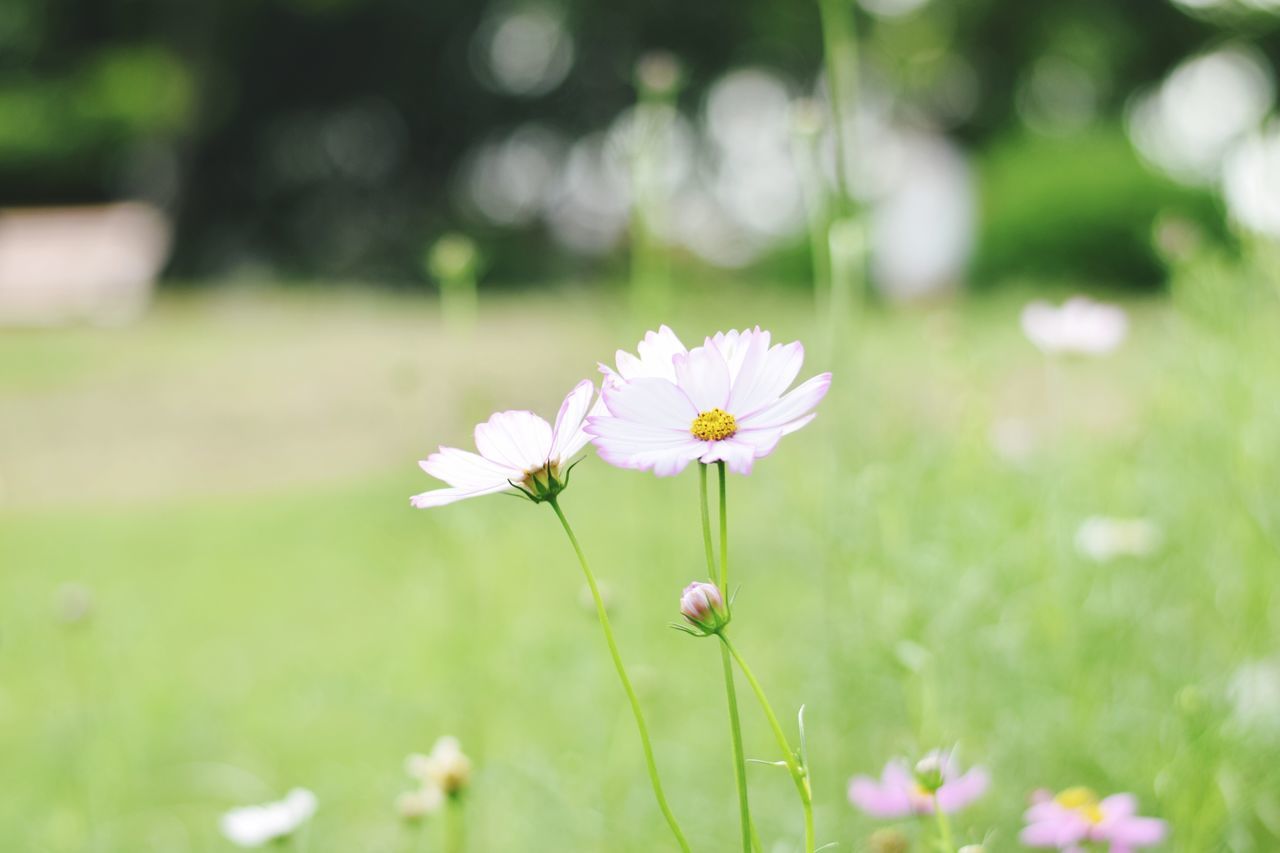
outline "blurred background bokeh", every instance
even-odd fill
[[[807,345],[806,374],[831,368],[837,378],[816,422],[732,488],[740,641],[788,719],[807,702],[821,841],[863,852],[876,825],[845,801],[847,777],[944,744],[993,770],[993,793],[956,824],[960,837],[1013,850],[1027,794],[1038,787],[1132,791],[1172,828],[1170,851],[1280,850],[1280,601],[1274,594],[1280,550],[1280,118],[1280,3],[1275,0],[790,0],[204,0],[0,0],[0,849],[20,851],[222,851],[216,819],[227,808],[310,786],[321,805],[301,844],[310,851],[436,850],[436,827],[405,828],[393,810],[404,755],[454,733],[477,762],[467,806],[472,850],[650,851],[668,848],[571,556],[545,511],[500,498],[414,513],[406,498],[431,486],[414,464],[442,443],[469,447],[471,426],[501,408],[552,414],[568,388],[663,321],[691,344],[717,329],[761,324]],[[651,722],[672,800],[700,851],[733,850],[733,790],[711,649],[668,630],[680,588],[700,573],[695,483],[623,473],[589,459],[564,499],[601,574]],[[1018,327],[1024,302],[1085,292],[1123,307],[1118,338],[1088,357],[1067,357]],[[787,778],[753,766],[759,827],[777,853],[799,849]],[[750,754],[771,757],[768,730],[748,719]]]

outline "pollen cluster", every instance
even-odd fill
[[[737,430],[736,420],[733,415],[719,408],[714,408],[708,411],[700,413],[694,420],[690,429],[692,435],[701,440],[708,441],[716,441],[725,439],[734,435]]]
[[[1060,792],[1055,799],[1061,805],[1079,813],[1092,823],[1101,823],[1103,816],[1099,801],[1096,794],[1091,789],[1080,787],[1073,787]]]

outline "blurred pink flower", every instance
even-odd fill
[[[1078,787],[1064,790],[1055,797],[1043,792],[1025,814],[1028,824],[1019,835],[1022,843],[1030,847],[1055,848],[1068,853],[1082,853],[1089,842],[1108,845],[1109,853],[1129,853],[1135,849],[1160,843],[1167,835],[1167,824],[1159,819],[1137,816],[1137,799],[1131,794],[1116,794],[1101,800],[1089,788]]]
[[[584,379],[566,397],[559,411],[554,428],[542,418],[529,411],[507,411],[496,413],[475,428],[474,437],[479,454],[443,446],[419,464],[426,473],[449,484],[449,488],[433,490],[411,497],[411,504],[417,508],[437,507],[468,498],[508,491],[518,486],[535,494],[553,493],[562,488],[565,469],[569,459],[587,444],[590,438],[582,429],[594,392],[594,384]]]
[[[878,781],[868,776],[856,776],[849,783],[848,796],[851,803],[873,817],[894,818],[933,813],[934,803],[929,791],[917,780],[905,759],[898,758],[887,763]],[[926,761],[935,760],[940,762],[942,783],[936,793],[937,803],[943,812],[951,813],[961,810],[983,795],[989,784],[989,775],[983,767],[974,767],[961,774],[953,757],[935,751],[926,756]]]
[[[1025,307],[1021,316],[1021,325],[1028,339],[1040,350],[1047,353],[1072,353],[1092,355],[1104,355],[1116,349],[1125,339],[1128,329],[1128,317],[1121,307],[1096,302],[1084,296],[1078,296],[1067,300],[1060,308],[1043,301],[1032,302]]]
[[[640,347],[640,358],[619,352],[617,374],[607,368],[602,397],[607,413],[592,413],[586,427],[603,459],[619,467],[651,471],[660,476],[676,475],[695,459],[705,463],[724,461],[734,473],[749,474],[755,460],[771,454],[781,437],[806,425],[814,416],[812,410],[826,394],[832,377],[826,372],[810,379],[784,395],[802,366],[804,351],[800,342],[770,346],[770,333],[759,329],[718,333],[687,353],[672,331],[664,326],[658,333],[650,333]],[[664,360],[669,358],[671,370],[667,376]]]

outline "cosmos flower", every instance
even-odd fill
[[[1131,794],[1118,794],[1099,800],[1094,792],[1086,788],[1078,787],[1064,790],[1055,797],[1044,792],[1024,815],[1028,824],[1019,835],[1022,843],[1031,847],[1054,848],[1071,853],[1083,853],[1089,843],[1106,844],[1110,853],[1128,853],[1135,849],[1160,843],[1167,834],[1167,825],[1163,820],[1137,816],[1137,799]]]
[[[1117,348],[1125,339],[1128,329],[1128,317],[1121,307],[1096,302],[1084,296],[1078,296],[1067,300],[1060,308],[1043,301],[1033,302],[1025,307],[1021,316],[1021,325],[1028,339],[1043,352],[1094,355],[1105,355]]]
[[[220,822],[221,832],[233,843],[242,847],[258,847],[272,841],[285,838],[291,835],[316,812],[317,804],[316,795],[307,789],[297,788],[290,791],[283,800],[261,805],[236,808],[224,814]]]
[[[856,776],[849,782],[848,795],[850,802],[872,817],[894,818],[933,813],[935,799],[911,770],[907,761],[900,758],[887,763],[878,781],[867,776]],[[989,776],[985,768],[975,767],[961,774],[953,757],[934,751],[924,760],[935,762],[941,785],[936,788],[936,800],[943,812],[951,813],[961,810],[984,794],[989,784]]]
[[[474,438],[478,454],[444,446],[419,464],[426,473],[447,483],[450,487],[426,492],[412,497],[411,504],[417,508],[437,507],[468,498],[518,489],[535,500],[553,497],[566,485],[569,459],[587,444],[590,438],[582,429],[594,392],[594,383],[583,379],[565,398],[553,427],[536,414],[526,411],[506,411],[497,413],[475,427]]]
[[[617,374],[608,371],[602,394],[607,413],[588,416],[586,429],[604,460],[619,467],[651,471],[660,476],[676,475],[695,459],[704,463],[723,461],[734,473],[749,474],[755,460],[771,454],[781,437],[805,426],[814,416],[812,410],[828,392],[831,376],[828,372],[815,376],[784,395],[801,368],[804,352],[800,342],[770,346],[770,333],[759,329],[718,333],[687,353],[675,335],[664,326],[658,333],[650,333],[641,344],[639,358],[619,352]],[[663,361],[670,359],[669,373]]]
[[[409,775],[419,780],[427,787],[436,787],[447,796],[456,796],[467,787],[470,781],[472,766],[470,759],[463,753],[457,738],[446,736],[438,739],[429,754],[425,755],[418,754],[410,755],[406,761],[406,769]]]
[[[1160,546],[1163,538],[1161,528],[1150,520],[1142,518],[1115,518],[1095,516],[1086,519],[1078,529],[1075,538],[1075,546],[1079,553],[1097,562],[1107,562],[1122,556],[1139,557],[1151,556]]]

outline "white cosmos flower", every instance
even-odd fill
[[[1035,346],[1046,353],[1073,353],[1093,355],[1104,355],[1116,349],[1125,339],[1128,329],[1128,317],[1121,307],[1096,302],[1084,296],[1078,296],[1067,300],[1060,308],[1043,301],[1033,302],[1025,307],[1021,316],[1021,323],[1024,333]]]
[[[417,508],[437,507],[468,498],[508,491],[518,486],[537,495],[555,493],[562,487],[567,464],[591,439],[582,429],[594,392],[594,383],[583,379],[565,398],[553,427],[544,419],[529,411],[507,411],[496,413],[475,428],[474,437],[479,454],[444,446],[419,463],[426,473],[447,483],[450,487],[426,492],[412,497],[411,504]]]
[[[719,333],[705,340],[705,345],[686,351],[669,328],[647,336],[638,359],[619,354],[619,373],[608,375],[601,395],[608,413],[592,413],[586,426],[602,459],[619,467],[649,470],[662,477],[677,474],[695,459],[705,463],[723,461],[734,473],[749,474],[755,460],[771,454],[781,437],[802,428],[814,417],[812,411],[827,392],[832,377],[828,372],[814,377],[787,392],[802,366],[804,351],[800,342],[770,346],[770,334],[760,329]],[[670,376],[662,361],[670,358]]]
[[[283,800],[266,804],[233,809],[222,816],[220,826],[222,833],[233,843],[242,847],[259,847],[271,841],[290,836],[316,812],[317,799],[314,793],[306,789],[297,788],[290,791]]]
[[[455,795],[469,784],[472,768],[472,763],[462,750],[458,738],[446,736],[438,739],[428,755],[415,754],[411,755],[406,759],[406,770],[410,776],[421,781],[425,787],[435,787],[445,794]]]
[[[1149,519],[1139,518],[1128,519],[1094,516],[1085,520],[1078,529],[1075,539],[1076,547],[1079,553],[1097,562],[1106,562],[1122,556],[1145,557],[1154,553],[1162,543],[1163,537],[1161,529]]]

